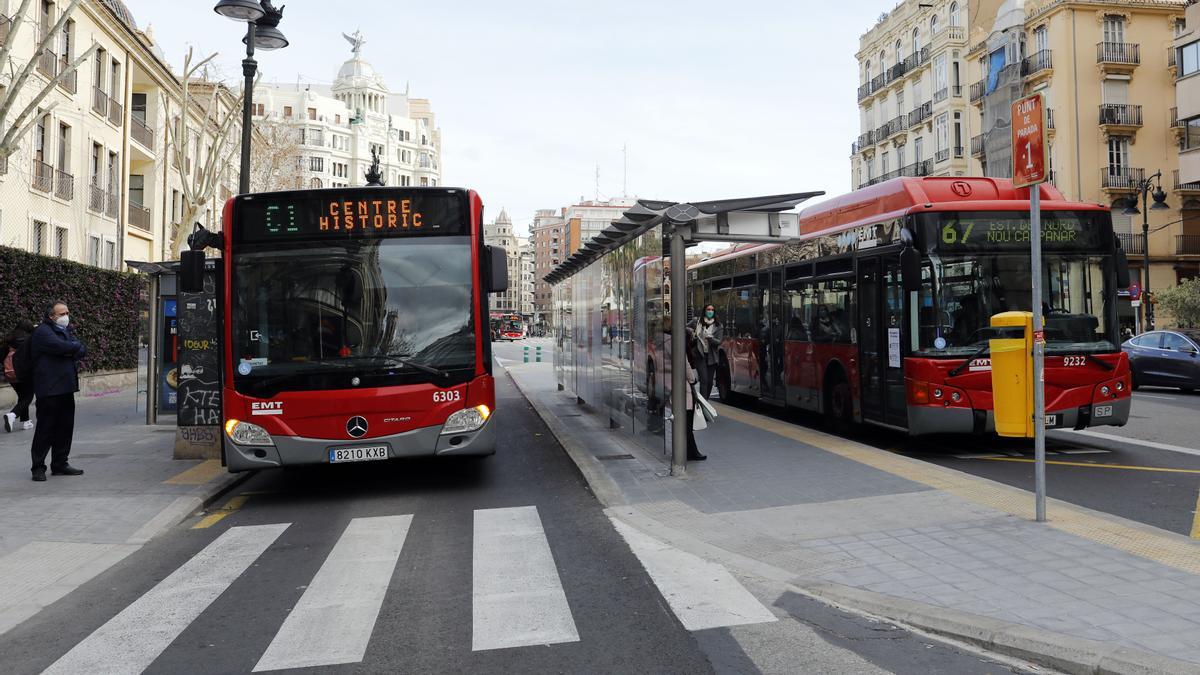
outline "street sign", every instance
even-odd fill
[[[1013,187],[1024,187],[1045,182],[1048,178],[1047,146],[1045,142],[1046,114],[1043,95],[1039,92],[1018,100],[1012,104],[1011,115],[1013,171]]]
[[[1128,296],[1133,300],[1139,300],[1141,295],[1141,289],[1139,284],[1135,282],[1130,285],[1128,289]]]

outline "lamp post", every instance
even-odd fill
[[[1149,236],[1148,210],[1165,210],[1170,209],[1166,203],[1166,194],[1161,185],[1161,170],[1154,174],[1138,181],[1135,187],[1141,198],[1143,208],[1139,211],[1136,200],[1122,212],[1127,215],[1136,215],[1140,212],[1143,216],[1143,251],[1142,292],[1145,321],[1143,326],[1145,331],[1154,330],[1154,310],[1153,305],[1150,301],[1150,263],[1148,234]],[[1154,204],[1148,203],[1152,195]],[[1155,188],[1151,195],[1151,187]]]
[[[276,9],[270,0],[220,0],[214,9],[218,14],[247,24],[247,33],[243,41],[246,45],[246,57],[242,62],[244,81],[240,158],[239,193],[244,194],[250,192],[250,166],[252,131],[253,84],[258,64],[254,58],[255,48],[269,51],[286,47],[289,42],[277,28],[282,16],[283,7]]]

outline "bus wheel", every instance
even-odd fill
[[[826,406],[827,418],[831,420],[837,428],[846,428],[852,421],[852,414],[853,406],[851,393],[849,385],[844,375],[837,372],[829,381],[826,387]]]

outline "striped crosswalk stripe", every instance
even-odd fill
[[[665,544],[619,520],[613,519],[613,525],[626,541],[685,628],[692,631],[721,627],[777,621],[776,617],[751,594],[722,566]]]
[[[412,515],[358,518],[351,521],[254,669],[254,672],[360,662],[364,656],[385,595],[412,520]]]
[[[474,517],[472,600],[473,604],[472,649],[477,651],[524,646],[578,641],[579,637],[537,509],[528,505],[524,507],[475,510]]]
[[[103,673],[111,675],[140,673],[146,668],[282,534],[288,523],[230,528],[196,555],[78,644],[46,670],[47,674]]]

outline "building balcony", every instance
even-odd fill
[[[872,93],[870,82],[862,84],[858,88],[857,93],[857,97],[859,101],[861,101],[869,97]]]
[[[1105,74],[1131,74],[1140,63],[1140,44],[1111,42],[1099,42],[1097,46],[1097,63]]]
[[[900,170],[899,175],[907,177],[916,177],[927,176],[932,173],[932,160],[924,160],[907,165]]]
[[[61,199],[69,201],[73,199],[74,193],[73,187],[74,183],[73,175],[60,170],[55,170],[54,189],[55,196]]]
[[[860,135],[857,140],[856,144],[859,150],[865,149],[876,142],[876,135],[874,130],[870,130]]]
[[[146,124],[144,120],[136,116],[131,116],[130,134],[133,139],[149,151],[154,152],[155,148],[154,139],[154,132],[153,128]]]
[[[876,92],[884,88],[889,81],[886,72],[875,76],[871,81],[871,88],[872,92]]]
[[[964,88],[962,85],[952,85],[950,88],[950,96],[954,98],[963,98]]]
[[[108,110],[109,98],[103,90],[97,87],[93,87],[92,110],[103,117],[108,114]]]
[[[950,91],[948,86],[940,89],[935,92],[933,96],[933,101],[935,104],[946,100],[949,96]]]
[[[1176,235],[1176,255],[1200,255],[1200,235],[1190,234]]]
[[[1121,245],[1123,251],[1128,254],[1132,254],[1143,255],[1145,251],[1145,241],[1142,234],[1122,233],[1117,233],[1116,235]]]
[[[893,179],[901,176],[901,169],[897,169],[895,170],[887,171],[875,179],[876,182],[881,182]]]
[[[151,211],[141,205],[136,203],[131,200],[129,204],[129,212],[128,219],[129,225],[146,232],[152,232],[152,224]]]
[[[929,60],[929,47],[925,47],[910,54],[903,62],[903,73],[908,74],[923,66],[928,64]]]
[[[948,148],[942,150],[938,150],[935,155],[935,163],[941,163],[950,160],[950,149]]]
[[[74,94],[77,92],[78,70],[70,70],[59,83],[58,86],[69,93]],[[60,73],[65,72],[69,69],[70,65],[68,58],[64,55],[59,58],[57,66]]]
[[[970,90],[969,99],[971,103],[981,105],[985,90],[985,81],[981,80],[970,85]]]
[[[908,113],[907,118],[907,122],[910,129],[923,123],[932,117],[932,101],[923,104]]]
[[[1099,109],[1099,123],[1103,131],[1109,135],[1115,135],[1132,134],[1143,126],[1142,106],[1133,104],[1100,104]]]
[[[1173,190],[1177,192],[1193,195],[1200,194],[1200,181],[1188,182],[1181,182],[1179,169],[1175,169],[1172,173],[1173,177]]]
[[[112,218],[116,218],[119,212],[119,198],[117,194],[111,192],[107,194],[106,201],[105,215]]]
[[[1050,78],[1053,74],[1052,51],[1045,48],[1023,59],[1021,72],[1026,81],[1031,84]]]
[[[1111,193],[1131,193],[1136,192],[1138,184],[1145,178],[1145,170],[1141,168],[1135,168],[1120,166],[1110,166],[1101,169],[1102,189]]]
[[[1168,54],[1167,63],[1168,71],[1171,77],[1176,78],[1177,76],[1177,51],[1175,47],[1171,46],[1168,49]]]
[[[53,52],[47,49],[37,56],[37,63],[36,68],[37,72],[49,79],[54,78],[57,73],[58,58]]]
[[[972,137],[970,141],[970,148],[972,157],[976,157],[977,158],[983,156],[984,152],[984,142],[985,136],[981,134]]]
[[[881,135],[877,135],[878,140],[882,141],[896,135],[906,131],[908,127],[907,120],[907,115],[900,115],[890,120],[880,128],[885,132]]]
[[[53,187],[54,167],[44,162],[35,159],[32,163],[32,176],[31,187],[41,192],[49,193]]]
[[[108,121],[112,124],[119,127],[123,125],[124,117],[123,105],[114,99],[110,99],[108,109]]]
[[[935,51],[945,46],[966,46],[966,28],[962,26],[945,26],[934,35],[932,41],[932,46]]]
[[[90,184],[88,188],[88,208],[98,213],[103,213],[105,206],[105,193],[102,188],[95,184]]]

